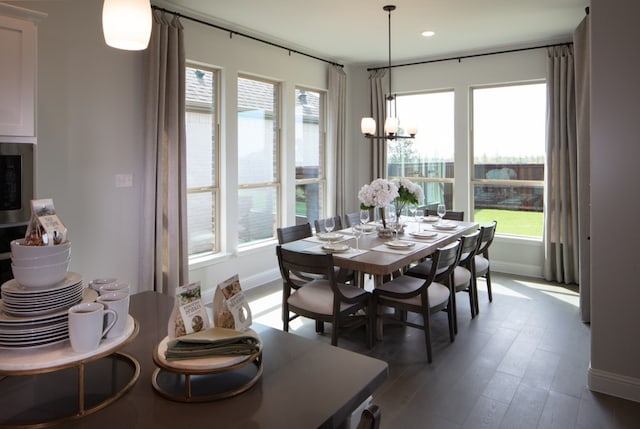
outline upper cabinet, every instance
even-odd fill
[[[37,24],[46,14],[6,4],[0,3],[0,142],[36,143],[36,97],[37,55]]]

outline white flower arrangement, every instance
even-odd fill
[[[371,184],[365,184],[358,193],[358,197],[361,203],[361,209],[384,208],[392,203],[395,199],[399,197],[398,186],[391,181],[379,178],[371,182]]]
[[[396,199],[396,207],[398,204],[398,202],[402,203],[402,207],[407,203],[414,204],[418,204],[424,201],[424,192],[422,187],[411,181],[405,178],[401,178],[399,179],[394,179],[392,182],[397,186],[399,195]]]

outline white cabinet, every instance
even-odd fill
[[[30,143],[36,143],[36,90],[37,36],[36,25],[46,14],[18,7],[0,3],[0,141],[5,142]]]

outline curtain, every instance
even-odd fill
[[[329,120],[328,124],[330,141],[333,146],[333,152],[335,155],[336,198],[335,203],[335,214],[346,213],[345,186],[345,161],[346,139],[346,74],[342,67],[335,65],[329,65],[328,85],[329,91]]]
[[[546,148],[547,158],[545,168],[546,182],[544,218],[544,276],[546,280],[569,284],[578,282],[579,276],[578,199],[578,188],[575,87],[573,54],[571,45],[548,48],[547,75],[547,125]]]
[[[174,296],[177,287],[188,282],[187,235],[186,218],[186,148],[185,125],[185,53],[182,26],[178,17],[154,9],[151,39],[146,54],[146,109],[144,147],[143,214],[140,247],[141,262],[139,285],[140,290],[153,290]]]
[[[574,33],[574,56],[576,83],[576,103],[578,175],[579,181],[578,185],[580,256],[580,275],[579,279],[580,289],[580,307],[582,320],[586,323],[590,321],[590,184],[590,53],[590,19],[588,14],[579,25]]]
[[[385,83],[386,69],[371,70],[369,77],[370,93],[370,113],[376,122],[376,135],[384,135],[384,121],[386,117],[385,111],[386,109],[386,100],[385,96],[386,92]],[[371,180],[378,178],[387,178],[386,164],[387,152],[387,142],[383,139],[375,139],[371,141],[372,155]]]

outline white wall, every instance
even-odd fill
[[[640,66],[637,43],[640,38],[640,28],[637,24],[637,17],[640,13],[640,3],[623,0],[591,0],[592,61],[591,144],[591,364],[589,372],[589,388],[640,402],[640,345],[637,340],[640,321],[638,306],[640,299],[640,266],[635,245],[638,241],[638,233],[635,227],[640,207],[637,191],[640,180],[638,174],[638,160],[640,156],[640,146],[638,142],[638,127],[640,88],[638,81]]]

